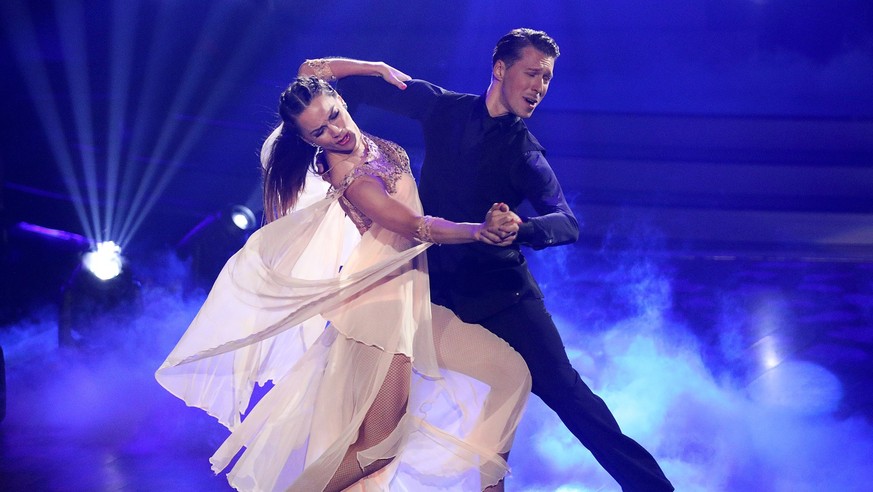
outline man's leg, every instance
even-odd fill
[[[642,492],[673,491],[672,486],[652,456],[636,442],[623,434],[611,412],[604,402],[587,387],[569,361],[563,343],[551,317],[540,299],[528,298],[493,316],[478,322],[508,342],[524,358],[531,372],[533,385],[532,391],[556,412],[566,426],[594,456],[603,467],[622,487],[625,492]]]

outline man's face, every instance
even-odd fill
[[[530,45],[522,49],[522,57],[508,68],[499,60],[495,66],[495,72],[502,77],[499,101],[503,110],[522,118],[529,118],[535,109],[545,96],[552,78],[555,59],[545,54]]]

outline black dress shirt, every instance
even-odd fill
[[[563,195],[560,185],[546,159],[544,150],[519,117],[509,114],[493,118],[488,115],[484,97],[448,91],[425,81],[413,80],[407,82],[407,89],[401,90],[376,77],[349,77],[341,80],[337,88],[353,110],[358,104],[367,104],[415,119],[422,124],[425,143],[425,156],[421,171],[419,190],[425,213],[457,222],[481,222],[494,202],[505,202],[515,211],[525,199],[539,215],[524,218],[516,240],[510,247],[496,247],[479,243],[430,247],[428,255],[433,301],[453,309],[464,321],[473,322],[496,313],[527,295],[543,297],[518,246],[525,245],[537,249],[575,242],[578,237],[578,224]]]

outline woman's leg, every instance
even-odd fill
[[[522,357],[504,341],[481,326],[464,323],[444,307],[433,305],[434,339],[439,366],[469,376],[488,385],[490,390],[484,404],[479,420],[480,435],[468,436],[478,444],[494,450],[505,461],[508,457],[517,424],[530,392],[531,380],[529,371]],[[481,469],[482,489],[491,492],[500,492],[504,490],[502,477],[495,483],[495,474],[501,470],[487,463]]]
[[[351,444],[339,467],[325,489],[330,492],[343,490],[363,478],[381,469],[390,463],[391,459],[378,460],[363,468],[359,464],[357,457],[358,452],[369,448],[383,441],[397,426],[406,410],[409,394],[411,371],[411,361],[407,356],[394,355],[384,380],[360,427],[357,440]]]
[[[485,487],[482,492],[504,492],[504,480],[502,477],[497,483],[489,486],[485,483],[481,484]],[[508,460],[509,451],[504,453],[498,453],[505,461]],[[487,481],[483,475],[483,482]]]

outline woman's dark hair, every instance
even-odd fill
[[[494,49],[492,59],[492,66],[499,60],[503,61],[507,68],[511,66],[520,59],[522,50],[526,47],[531,46],[548,56],[556,58],[561,54],[558,45],[549,35],[544,32],[526,28],[519,28],[511,31],[502,37],[497,43]]]
[[[303,140],[299,135],[296,119],[315,97],[325,94],[335,96],[336,90],[326,82],[316,77],[297,77],[280,96],[279,111],[283,125],[282,130],[269,148],[269,155],[264,166],[264,210],[266,223],[280,218],[296,203],[299,193],[303,189],[307,171],[316,158],[316,148]]]

